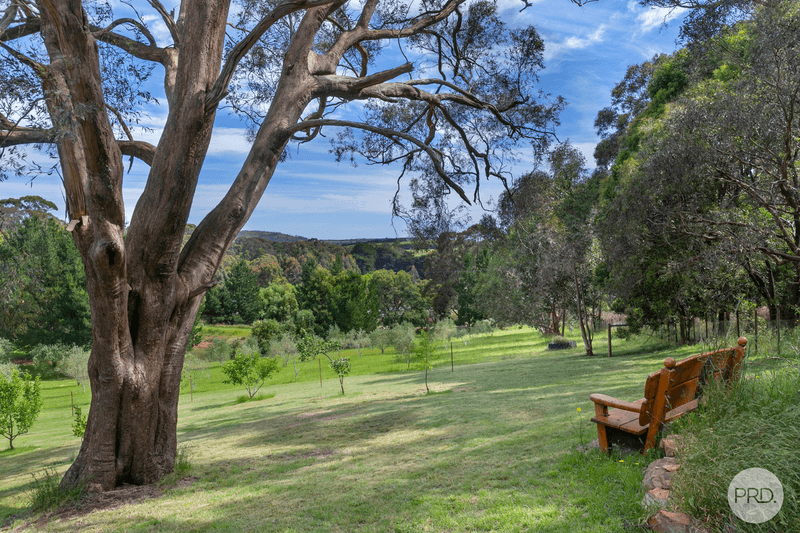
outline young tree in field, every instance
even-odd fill
[[[379,328],[370,333],[370,338],[372,346],[377,347],[380,349],[382,355],[384,354],[387,347],[391,345],[391,330],[387,328]]]
[[[440,342],[445,349],[448,345],[453,336],[457,334],[457,326],[451,318],[445,318],[437,323],[433,332],[433,337],[436,342]]]
[[[423,331],[417,344],[413,351],[413,357],[417,367],[425,372],[425,380],[426,392],[430,393],[428,382],[428,371],[433,368],[431,361],[437,359],[441,354],[437,352],[437,344],[432,335],[429,335],[427,331]]]
[[[88,369],[88,364],[90,352],[78,346],[73,346],[68,349],[58,365],[59,370],[66,375],[76,380],[77,384],[81,386],[84,393],[86,392],[86,384],[89,380]]]
[[[189,388],[190,394],[190,401],[193,401],[193,393],[196,388],[197,382],[203,379],[210,377],[210,371],[208,370],[206,362],[201,360],[192,352],[186,352],[182,373],[182,384],[185,384]]]
[[[355,349],[359,356],[359,357],[363,357],[364,350],[372,345],[371,337],[362,329],[350,331],[349,338],[349,342]]]
[[[338,376],[343,396],[345,394],[343,383],[344,377],[350,373],[351,366],[349,358],[335,357],[328,354],[334,351],[339,351],[341,347],[340,343],[336,341],[326,340],[302,330],[296,342],[296,346],[299,353],[301,361],[313,360],[324,355],[329,360],[329,366]]]
[[[232,354],[232,347],[225,339],[218,337],[214,337],[211,342],[211,343],[206,352],[206,359],[211,360],[218,360],[222,365],[225,361],[229,360]]]
[[[20,435],[27,433],[38,416],[43,404],[40,392],[40,384],[38,375],[32,382],[27,374],[20,375],[19,370],[14,369],[9,378],[0,373],[0,435],[8,439],[10,449],[14,449],[13,440]]]
[[[255,351],[248,353],[244,353],[238,349],[231,360],[222,365],[222,371],[228,378],[224,383],[231,383],[237,385],[244,385],[251,400],[271,375],[279,370],[279,364],[276,358],[263,357]]]
[[[283,357],[285,366],[287,366],[290,358],[292,362],[294,374],[294,379],[296,382],[299,372],[296,362],[298,351],[295,340],[293,335],[288,334],[284,334],[277,342],[273,341],[269,349],[274,353],[276,357]]]
[[[184,0],[171,12],[156,0],[136,4],[141,11],[117,17],[106,2],[5,0],[0,5],[0,51],[4,74],[0,80],[0,177],[27,172],[24,145],[50,145],[57,154],[70,229],[85,266],[93,329],[91,372],[93,402],[81,451],[62,481],[66,487],[88,479],[106,489],[125,483],[153,483],[175,468],[177,409],[184,354],[195,315],[230,244],[249,219],[291,142],[310,142],[325,131],[343,127],[333,150],[339,159],[357,154],[373,162],[401,162],[403,175],[446,183],[444,190],[470,201],[463,187],[490,176],[509,179],[506,163],[514,151],[545,145],[563,101],[544,102],[537,95],[536,80],[543,63],[543,41],[533,27],[507,28],[493,2],[458,0],[436,2],[310,0],[244,1],[232,9],[230,0]],[[220,105],[232,109],[251,123],[252,146],[228,190],[183,244],[184,232]],[[154,96],[140,88],[157,66],[163,74],[163,103],[167,111],[160,139],[155,145],[134,137],[129,125],[142,115]],[[123,156],[140,159],[151,168],[136,209],[125,209],[122,190]],[[400,49],[408,59],[375,61],[382,50]],[[162,36],[146,26],[154,16],[169,30]]]
[[[395,349],[397,362],[406,362],[409,370],[412,361],[415,339],[415,327],[409,322],[404,322],[391,329],[390,343]]]

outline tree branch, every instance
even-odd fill
[[[231,51],[217,79],[212,88],[206,95],[205,104],[207,112],[212,109],[227,95],[227,88],[241,60],[269,28],[276,22],[287,15],[300,10],[336,3],[341,0],[288,0],[280,4],[264,17],[259,22]]]
[[[397,138],[402,139],[415,145],[428,154],[437,172],[446,184],[451,188],[469,205],[471,204],[464,191],[461,187],[450,179],[442,165],[442,156],[438,151],[413,136],[403,132],[356,122],[332,119],[316,119],[318,120],[303,121],[288,129],[291,134],[308,128],[315,128],[325,126],[348,127],[365,130],[390,138]]]
[[[140,160],[149,165],[152,165],[156,150],[156,147],[149,143],[142,141],[132,141],[134,140],[125,141],[119,140],[117,143],[120,149],[122,155],[135,157]]]
[[[167,59],[166,49],[151,45],[147,45],[138,41],[111,31],[107,28],[101,28],[90,24],[90,29],[94,37],[98,40],[117,47],[141,60],[160,63],[167,67],[169,63]],[[152,39],[151,35],[148,39]]]
[[[376,7],[377,2],[367,2],[357,25],[353,30],[341,34],[337,40],[324,55],[316,57],[314,62],[315,66],[311,73],[320,74],[330,74],[335,72],[336,67],[346,51],[362,41],[369,41],[391,39],[397,39],[414,35],[424,29],[445,19],[461,4],[467,0],[450,0],[438,11],[432,14],[425,14],[405,28],[396,29],[368,30],[368,23]]]
[[[3,32],[0,32],[0,41],[6,42],[38,33],[41,28],[41,20],[38,18],[26,20],[24,23],[7,29]]]
[[[153,36],[147,27],[141,23],[131,18],[123,18],[114,21],[105,28],[98,31],[93,31],[93,35],[96,39],[100,39],[102,34],[109,32],[116,27],[123,24],[130,24],[138,28],[143,33],[150,43],[150,47],[157,48],[157,44]]]
[[[162,4],[157,0],[148,0],[148,3],[160,14],[172,37],[175,46],[179,48],[181,40],[178,29],[172,17],[172,13],[168,13]]]

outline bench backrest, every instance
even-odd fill
[[[721,380],[728,383],[738,380],[747,339],[740,336],[736,347],[722,349],[695,355],[677,362],[672,358],[665,359],[664,368],[649,375],[645,384],[645,399],[640,412],[639,423],[644,426],[652,421],[654,411],[661,411],[655,415],[659,421],[663,418],[665,411],[675,409],[695,400],[702,391],[703,385],[713,380]]]

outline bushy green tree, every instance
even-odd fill
[[[40,391],[40,384],[38,375],[34,380],[30,380],[30,376],[26,374],[21,375],[18,369],[13,369],[10,379],[0,373],[0,435],[8,439],[10,449],[14,449],[13,444],[14,439],[23,434],[27,433],[39,414],[43,404]]]
[[[251,330],[251,336],[257,340],[259,352],[263,355],[269,354],[270,348],[270,344],[281,337],[282,332],[280,323],[273,319],[267,319],[263,320],[258,320],[253,323]]]
[[[415,328],[413,324],[409,322],[404,322],[397,325],[391,329],[390,343],[394,347],[397,354],[395,359],[399,362],[406,362],[408,370],[412,362],[415,339]]]
[[[36,365],[46,365],[52,367],[56,367],[67,354],[69,347],[62,344],[54,344],[50,345],[46,344],[40,344],[33,347],[30,351],[29,356]]]
[[[382,355],[385,353],[385,349],[391,345],[391,337],[392,333],[390,328],[381,327],[377,329],[370,333],[370,338],[372,345],[379,348]]]
[[[331,302],[333,319],[342,332],[348,332],[360,329],[371,332],[377,326],[378,318],[378,298],[375,292],[371,290],[365,277],[357,272],[349,271],[343,272],[333,278],[333,293]]]
[[[212,360],[218,360],[221,364],[230,359],[233,352],[230,344],[225,339],[218,337],[212,339],[211,344],[206,352],[206,358]]]
[[[309,257],[303,266],[301,281],[297,293],[297,297],[300,308],[311,312],[314,318],[314,333],[319,336],[323,336],[334,322],[332,311],[333,307],[333,278],[325,268],[318,266],[313,258]]]
[[[257,353],[247,354],[238,349],[232,359],[223,364],[222,371],[228,378],[224,383],[231,383],[237,385],[244,385],[251,400],[268,378],[280,369],[276,358],[262,357]]]
[[[260,290],[259,295],[261,306],[260,316],[264,319],[272,319],[282,323],[292,320],[299,309],[298,303],[296,297],[296,291],[294,286],[287,282],[285,283],[273,283],[266,287]]]
[[[240,258],[231,265],[230,272],[224,276],[224,282],[207,291],[204,307],[205,316],[212,322],[220,322],[232,324],[239,323],[250,324],[259,317],[261,302],[259,296],[258,277],[244,258]]]
[[[84,269],[77,249],[70,235],[61,224],[51,217],[29,216],[6,232],[6,238],[0,241],[0,261],[4,266],[0,271],[0,300],[3,304],[0,314],[0,336],[13,340],[19,346],[56,343],[86,345],[91,341],[89,302]]]
[[[470,327],[476,322],[485,318],[485,313],[479,304],[478,282],[480,275],[486,271],[489,263],[489,253],[488,248],[484,248],[474,257],[469,251],[464,255],[463,266],[458,281],[454,286],[457,297],[458,314],[456,324]]]
[[[82,347],[74,346],[68,348],[59,363],[58,368],[62,373],[76,380],[77,384],[81,386],[84,393],[86,384],[89,380],[88,367],[90,352]]]
[[[381,325],[391,327],[405,320],[417,321],[421,326],[428,314],[428,303],[422,295],[419,287],[413,280],[409,273],[404,271],[394,272],[387,270],[378,270],[370,274],[369,285],[371,292],[377,296],[378,302],[378,312]]]
[[[14,348],[13,343],[12,343],[6,339],[0,337],[0,363],[6,363],[11,361],[12,355]]]

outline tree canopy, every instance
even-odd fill
[[[150,0],[120,17],[106,1],[68,2],[18,0],[3,2],[0,29],[0,63],[5,74],[0,81],[0,176],[57,171],[63,179],[69,227],[85,266],[93,332],[90,372],[94,394],[81,451],[63,481],[67,486],[88,478],[106,489],[124,482],[143,483],[155,481],[174,468],[177,406],[184,352],[203,295],[211,286],[226,251],[258,203],[291,142],[309,142],[331,129],[337,159],[361,157],[376,163],[398,162],[400,175],[409,176],[437,195],[454,194],[466,201],[478,201],[481,178],[511,179],[510,163],[519,149],[541,151],[547,144],[564,101],[540,97],[535,78],[542,67],[543,40],[533,27],[510,28],[499,16],[497,4],[487,0],[448,0],[441,2],[311,0],[259,1],[186,0],[171,12],[158,0]],[[186,224],[220,106],[230,108],[251,126],[250,152],[220,201],[185,240]],[[163,74],[166,116],[157,145],[133,137],[131,127],[155,100],[143,82],[154,83]],[[139,158],[151,168],[136,208],[123,205],[123,157]],[[54,169],[40,168],[25,146],[39,146],[57,158]],[[147,24],[155,18],[167,27],[166,35],[155,34]],[[426,209],[414,209],[417,219],[435,220]],[[346,111],[356,104],[361,116]]]

